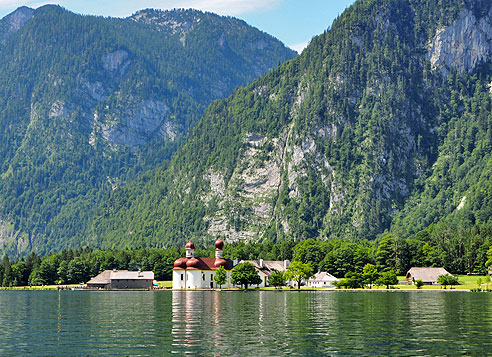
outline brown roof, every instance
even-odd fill
[[[196,263],[194,267],[187,267],[187,269],[192,270],[215,270],[218,268],[215,266],[216,258],[194,258],[199,261]],[[224,259],[227,263],[223,266],[226,270],[230,270],[233,268],[233,264],[232,260],[228,259]],[[172,270],[184,270],[184,269],[180,267],[176,267]],[[181,258],[179,259],[184,259],[188,260],[188,258]]]
[[[118,270],[116,271],[111,271],[110,279],[113,280],[113,279],[128,280],[154,280],[154,273],[151,271],[134,271],[122,270]]]
[[[154,273],[151,271],[139,271],[117,270],[106,270],[89,280],[86,284],[100,285],[109,284],[111,280],[119,279],[120,280],[154,280]]]
[[[437,283],[438,278],[440,275],[451,274],[441,267],[439,268],[431,268],[413,267],[406,273],[406,280],[410,279],[421,280],[425,283]]]
[[[281,271],[285,271],[286,269],[286,265],[287,267],[290,265],[290,261],[270,261],[262,260],[264,261],[256,260],[243,260],[240,262],[248,262],[252,264],[258,269],[260,270],[268,276],[272,276],[271,275],[274,270]]]
[[[109,284],[110,282],[110,275],[112,271],[113,270],[106,270],[91,279],[86,283],[88,284]]]

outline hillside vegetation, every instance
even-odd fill
[[[492,3],[488,1],[359,0],[342,14],[325,33],[315,38],[301,55],[235,92],[226,99],[213,102],[167,167],[150,171],[134,182],[113,192],[100,208],[88,241],[94,240],[101,247],[166,246],[190,239],[208,242],[220,235],[230,241],[266,241],[317,239],[373,239],[387,230],[400,237],[438,233],[443,242],[461,238],[458,228],[482,227],[491,223],[492,106],[490,90],[492,78]],[[481,245],[487,236],[480,235]]]
[[[248,82],[295,55],[279,41],[239,20],[193,10],[158,11],[145,9],[125,19],[76,15],[58,6],[45,6],[34,10],[23,7],[0,20],[0,161],[0,249],[14,254],[34,249],[40,252],[80,246],[86,239],[94,208],[108,194],[150,169],[167,166],[167,161],[181,143],[211,101],[228,96],[235,88]]]

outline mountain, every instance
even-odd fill
[[[134,182],[113,192],[100,208],[87,241],[102,247],[129,246],[165,246],[191,239],[207,242],[219,236],[231,241],[246,241],[319,238],[375,238],[387,229],[404,238],[440,221],[457,227],[491,222],[492,192],[491,180],[492,150],[492,2],[487,0],[359,0],[340,16],[326,32],[314,38],[301,55],[236,91],[226,99],[212,103],[167,167],[150,171]]]
[[[80,245],[93,210],[105,195],[149,169],[165,166],[167,161],[212,101],[227,96],[238,86],[243,85],[297,54],[274,38],[237,19],[194,10],[178,10],[168,11],[144,10],[124,19],[77,15],[57,6],[45,6],[35,10],[23,7],[0,20],[0,162],[0,249],[14,253],[36,249],[40,252]]]

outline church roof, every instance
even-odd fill
[[[179,258],[180,262],[184,261],[188,261],[192,259],[196,260],[193,265],[194,266],[189,266],[185,269],[193,270],[215,270],[218,268],[215,266],[216,258],[199,258],[193,257],[195,258]],[[231,270],[233,268],[233,264],[232,260],[228,259],[225,259],[226,263],[223,267],[227,270]],[[174,270],[185,270],[181,266],[177,266],[176,262],[175,265]]]

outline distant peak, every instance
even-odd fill
[[[6,15],[4,19],[10,19],[8,20],[15,19],[24,19],[28,20],[32,17],[35,10],[26,6],[21,6],[8,15]]]
[[[17,31],[28,21],[32,18],[35,10],[26,6],[23,6],[18,8],[14,11],[6,16],[2,20],[1,18],[2,27],[0,27],[0,42],[3,42],[11,34]]]

